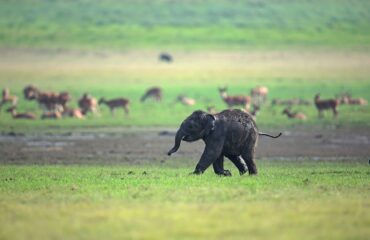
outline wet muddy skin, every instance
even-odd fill
[[[59,134],[55,133],[49,134],[45,133],[33,134],[18,134],[11,132],[0,134],[0,164],[111,164],[123,163],[132,165],[151,164],[163,164],[172,165],[176,163],[194,165],[199,159],[204,147],[203,142],[188,143],[184,142],[179,151],[170,158],[165,154],[173,146],[175,129],[122,129],[76,132],[70,132]],[[272,139],[265,137],[259,137],[256,154],[257,159],[305,159],[309,158],[315,160],[362,159],[368,161],[370,154],[370,129],[365,128],[359,129],[318,129],[314,131],[307,129],[297,128],[283,131],[283,136],[278,139]],[[266,132],[275,133],[271,130]]]

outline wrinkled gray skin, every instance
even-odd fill
[[[196,174],[201,174],[212,164],[215,173],[219,175],[231,176],[230,171],[224,169],[224,157],[229,158],[238,169],[241,176],[248,171],[251,174],[257,174],[257,168],[254,159],[255,148],[259,133],[252,116],[240,110],[235,109],[233,110],[225,110],[217,114],[212,115],[202,111],[195,111],[183,121],[175,136],[175,146],[167,153],[170,155],[179,149],[181,141],[193,142],[202,139],[205,143],[205,149],[193,173]]]

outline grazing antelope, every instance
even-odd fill
[[[282,113],[283,114],[287,115],[289,117],[287,118],[295,119],[306,120],[307,118],[305,114],[300,112],[291,112],[290,109],[286,108],[285,108]]]
[[[323,113],[321,113],[325,110],[332,110],[333,114],[333,117],[336,117],[338,114],[337,107],[339,104],[339,100],[335,99],[331,99],[323,100],[320,99],[320,94],[316,94],[314,101],[316,107],[320,118],[323,116]]]
[[[116,108],[120,108],[120,107],[124,109],[126,115],[130,114],[129,113],[129,103],[130,103],[129,99],[124,98],[120,98],[109,100],[105,100],[105,98],[101,98],[98,103],[99,105],[101,104],[105,104],[109,107],[112,114],[113,116],[114,112],[115,107]]]
[[[219,88],[220,95],[223,100],[228,106],[229,108],[234,106],[238,106],[242,105],[247,111],[249,108],[249,106],[251,102],[251,97],[249,96],[228,96],[227,93],[227,87],[223,87],[225,88]]]
[[[33,120],[36,119],[36,115],[35,114],[26,112],[27,113],[18,113],[16,112],[16,108],[17,107],[13,106],[9,108],[5,111],[12,113],[11,114],[14,119],[29,119]]]
[[[98,103],[97,99],[91,96],[90,96],[86,93],[84,93],[82,97],[78,100],[78,105],[81,110],[81,112],[84,116],[85,115],[89,112],[92,112],[95,116],[98,112]]]
[[[183,105],[190,106],[195,105],[196,101],[194,99],[190,98],[187,97],[183,95],[179,95],[176,100],[176,102],[179,102],[183,104]]]
[[[4,88],[2,92],[2,98],[0,102],[0,110],[3,105],[7,103],[11,103],[11,106],[16,106],[18,98],[16,97],[18,96],[14,96],[10,95],[10,92],[8,88]]]
[[[162,99],[162,89],[158,87],[154,87],[149,89],[148,89],[145,94],[141,97],[140,101],[143,102],[148,98],[153,98],[157,101],[161,101]]]
[[[48,110],[54,110],[60,106],[65,107],[67,102],[71,100],[70,94],[67,92],[62,92],[58,93],[52,92],[42,92],[37,88],[31,85],[30,85],[26,87],[25,87],[23,91],[24,95],[27,100],[37,100],[39,104],[39,105],[43,106]]]
[[[251,90],[251,96],[253,100],[257,105],[261,105],[262,103],[266,102],[268,93],[269,92],[267,87],[263,86],[257,86]]]

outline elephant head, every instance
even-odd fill
[[[183,121],[175,136],[175,144],[172,149],[167,152],[169,156],[178,150],[180,146],[182,140],[189,142],[196,141],[205,137],[213,131],[215,127],[215,116],[199,110],[194,112],[188,117]]]

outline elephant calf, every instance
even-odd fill
[[[202,139],[205,143],[205,149],[193,173],[196,174],[201,174],[213,163],[214,172],[219,175],[231,176],[230,171],[224,169],[224,156],[230,159],[242,175],[248,171],[251,174],[257,174],[257,168],[254,159],[254,152],[258,136],[263,135],[275,138],[281,136],[281,132],[278,136],[273,136],[263,133],[258,132],[256,124],[251,115],[240,110],[235,109],[231,110],[225,110],[217,114],[213,115],[207,113],[199,110],[194,112],[183,121],[176,134],[174,147],[167,153],[170,155],[179,149],[181,141],[193,142]]]

